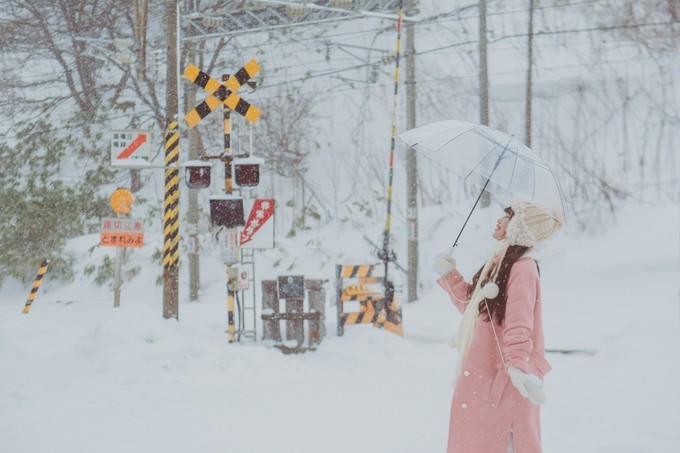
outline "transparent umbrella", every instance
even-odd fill
[[[406,131],[399,136],[408,146],[467,181],[477,185],[481,190],[470,214],[475,208],[484,190],[488,190],[502,200],[507,201],[516,197],[525,199],[546,207],[558,208],[565,212],[561,188],[552,171],[536,153],[512,135],[483,125],[455,120],[446,120],[432,123]]]

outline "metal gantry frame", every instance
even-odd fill
[[[273,30],[368,17],[375,17],[396,20],[398,15],[392,14],[399,9],[399,0],[313,0],[309,1],[257,0],[228,1],[225,9],[214,8],[210,11],[197,11],[195,2],[187,1],[184,17],[186,30],[184,41],[192,41]],[[417,0],[406,2],[415,5]]]

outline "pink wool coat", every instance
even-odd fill
[[[501,327],[479,318],[469,351],[457,381],[452,403],[447,453],[507,453],[511,437],[515,453],[541,453],[540,426],[540,408],[521,395],[511,382],[507,372],[508,367],[516,367],[529,374],[535,374],[542,379],[551,368],[545,358],[543,332],[541,318],[541,297],[539,276],[535,261],[527,256],[516,261],[511,269],[507,286],[507,302],[504,320]],[[462,313],[468,300],[467,292],[469,285],[459,271],[455,270],[436,281],[449,295],[454,304]],[[494,328],[505,359],[504,367],[494,335]]]

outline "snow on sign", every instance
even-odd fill
[[[253,204],[249,216],[243,229],[240,235],[241,248],[258,249],[269,249],[274,248],[274,225],[275,199],[256,199]]]
[[[143,221],[136,219],[108,218],[102,218],[101,223],[100,244],[104,246],[129,247],[142,247],[144,243]]]
[[[111,140],[111,163],[113,166],[130,168],[145,167],[149,165],[151,150],[151,132],[143,130],[113,130]]]

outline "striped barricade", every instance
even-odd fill
[[[344,335],[344,325],[365,324],[372,324],[376,327],[382,328],[399,335],[403,335],[401,309],[397,303],[392,283],[384,280],[384,265],[381,263],[368,265],[337,265],[336,270],[337,316],[338,336]],[[358,306],[358,309],[351,310],[349,305]]]

